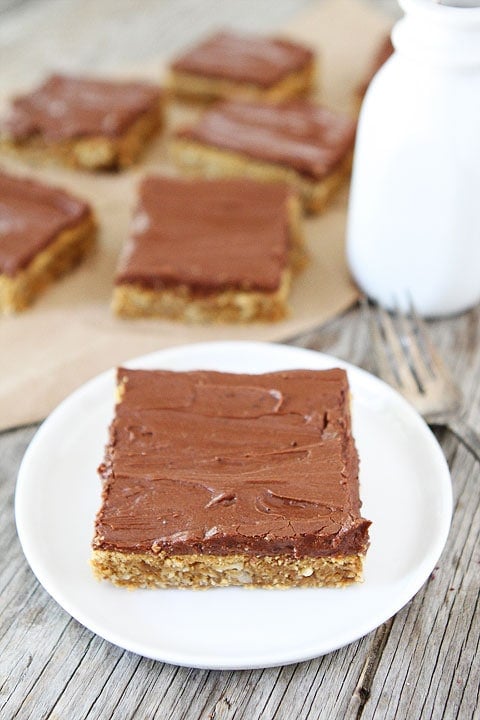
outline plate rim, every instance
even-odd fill
[[[264,353],[273,350],[281,353],[286,350],[294,355],[316,358],[330,366],[342,367],[356,375],[373,388],[379,388],[381,392],[400,405],[412,422],[422,429],[424,439],[428,438],[429,448],[442,475],[443,502],[442,527],[430,552],[417,567],[409,583],[399,591],[396,602],[389,605],[388,611],[379,612],[377,617],[359,624],[358,631],[326,646],[301,650],[295,655],[287,651],[288,657],[273,657],[266,652],[262,656],[257,652],[251,661],[246,658],[239,662],[221,661],[212,657],[204,650],[201,657],[193,662],[180,651],[176,653],[147,647],[144,641],[133,642],[122,640],[118,632],[103,629],[102,624],[81,611],[50,578],[35,553],[34,544],[24,523],[23,506],[26,502],[24,488],[28,480],[29,465],[34,461],[37,446],[42,445],[44,436],[48,436],[51,418],[55,419],[63,414],[70,404],[74,405],[81,396],[108,381],[113,382],[115,369],[111,368],[97,375],[81,385],[60,402],[42,423],[30,442],[22,460],[17,477],[14,508],[17,533],[27,562],[38,581],[55,602],[82,625],[102,638],[126,650],[157,661],[193,668],[219,670],[253,669],[279,666],[309,660],[329,653],[359,640],[401,610],[421,588],[434,568],[445,546],[448,537],[453,509],[453,495],[449,468],[441,447],[427,424],[409,403],[393,388],[366,370],[332,355],[306,348],[272,342],[223,340],[177,345],[133,358],[118,365],[135,368],[156,361],[168,365],[171,356],[209,351],[216,349],[239,351],[239,346]],[[209,369],[200,363],[197,369]],[[210,360],[210,365],[216,364]]]

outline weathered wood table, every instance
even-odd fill
[[[391,620],[358,642],[322,658],[300,664],[264,670],[222,672],[185,669],[143,659],[103,641],[73,620],[46,594],[29,569],[16,536],[13,515],[13,497],[17,467],[36,427],[30,427],[4,433],[1,439],[0,513],[2,517],[0,567],[1,606],[0,627],[0,716],[7,718],[160,718],[244,719],[390,718],[475,718],[479,714],[480,566],[480,466],[448,432],[440,432],[438,436],[451,468],[455,507],[449,539],[433,575],[411,602]],[[478,427],[480,420],[480,309],[457,318],[430,323],[434,338],[464,390],[470,409],[470,420]],[[371,369],[368,338],[358,309],[352,311],[294,343],[324,351]]]
[[[0,438],[0,718],[119,719],[138,718],[223,720],[369,718],[480,718],[479,688],[480,680],[479,644],[480,640],[479,592],[480,588],[480,466],[448,431],[437,432],[451,470],[454,495],[454,514],[449,540],[434,572],[416,596],[392,619],[358,642],[321,658],[295,665],[252,671],[207,671],[171,666],[137,656],[101,640],[70,617],[43,590],[26,563],[16,535],[13,512],[13,498],[18,467],[27,446],[37,428],[32,426],[4,432]],[[480,308],[458,317],[429,323],[434,339],[465,393],[471,423],[480,426]],[[326,325],[295,340],[294,344],[327,352],[373,370],[367,332],[357,307]],[[258,7],[258,26],[263,29],[282,21],[300,5],[294,2],[267,3],[248,1],[245,5]],[[176,30],[174,4],[168,2],[172,35]],[[21,6],[8,13],[26,13],[27,7]],[[233,23],[239,13],[229,4]],[[34,32],[33,14],[28,17],[30,32]],[[95,3],[75,3],[89,9]],[[54,3],[46,3],[46,10],[51,13]],[[158,12],[166,12],[164,2]],[[202,7],[221,3],[207,2]],[[127,3],[116,4],[124,10]]]

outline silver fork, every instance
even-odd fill
[[[364,297],[362,301],[363,311],[368,317],[375,356],[377,361],[379,376],[403,395],[424,418],[429,425],[447,426],[478,460],[480,460],[480,436],[466,421],[463,414],[463,395],[455,383],[430,338],[425,323],[419,316],[411,303],[408,315],[398,310],[389,313],[378,305],[370,304]]]

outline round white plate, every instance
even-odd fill
[[[353,396],[353,428],[361,461],[362,515],[372,520],[371,545],[366,558],[364,583],[344,589],[296,589],[280,591],[231,588],[202,591],[174,590],[124,590],[94,579],[89,564],[94,518],[100,504],[100,481],[95,471],[102,458],[113,409],[114,371],[104,373],[75,391],[47,419],[34,437],[21,465],[16,492],[16,520],[20,541],[30,566],[48,593],[70,614],[89,629],[118,646],[154,659],[187,666],[217,669],[255,668],[291,663],[322,655],[360,638],[396,613],[420,588],[433,569],[445,543],[449,529],[452,506],[450,475],[442,451],[425,423],[399,395],[382,382],[362,370],[317,352],[274,344],[235,342],[222,342],[185,346],[161,351],[127,363],[131,367],[183,370],[200,369],[255,373],[294,368],[321,369],[336,366],[347,368]]]

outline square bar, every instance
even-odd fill
[[[93,246],[96,232],[96,226],[93,214],[87,203],[62,190],[29,179],[0,172],[0,313],[13,313],[26,309],[53,280],[69,271],[80,262]]]
[[[348,379],[344,370],[291,370],[252,376],[208,371],[185,372],[119,369],[117,373],[117,403],[103,462],[99,469],[103,482],[102,504],[96,518],[92,562],[95,575],[121,586],[201,588],[232,585],[272,588],[345,585],[362,580],[362,562],[368,546],[368,521],[360,516],[358,458],[351,432]]]
[[[221,98],[251,100],[258,99],[273,102],[281,101],[305,92],[311,88],[315,77],[315,57],[313,52],[300,44],[287,39],[266,37],[224,31],[211,36],[177,58],[171,65],[171,86],[176,94],[203,100]]]
[[[154,176],[145,179],[140,186],[138,206],[133,221],[130,237],[124,249],[116,276],[112,307],[117,314],[126,317],[143,317],[154,316],[190,322],[228,322],[273,321],[285,317],[292,270],[301,266],[304,257],[297,198],[286,186],[279,184],[264,184],[242,179],[230,180],[196,180]]]
[[[299,193],[306,209],[315,213],[323,210],[330,197],[349,174],[356,127],[355,122],[351,119],[308,101],[298,100],[276,106],[263,103],[222,102],[211,108],[193,125],[177,131],[172,146],[172,156],[181,167],[198,175],[209,177],[247,176],[262,181],[284,181]]]
[[[162,97],[160,89],[154,85],[138,82],[118,82],[57,74],[51,76],[37,89],[13,99],[9,114],[0,125],[0,139],[3,147],[23,153],[36,159],[60,161],[64,164],[89,170],[120,169],[132,165],[144,149],[149,139],[161,127]]]

